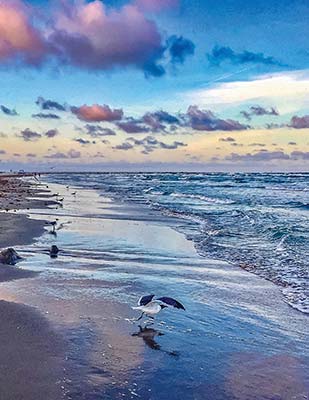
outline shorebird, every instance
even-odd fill
[[[57,236],[56,229],[58,219],[54,220],[56,221],[46,222],[47,225],[51,225],[52,226],[52,230],[50,231],[49,232],[49,233],[54,235]]]
[[[141,297],[138,302],[138,307],[132,307],[133,310],[138,310],[142,312],[141,316],[135,321],[139,321],[145,315],[153,320],[154,320],[154,316],[158,314],[161,310],[170,306],[174,308],[185,310],[184,306],[181,303],[174,299],[169,297],[161,297],[154,300],[155,295],[147,295]]]
[[[52,245],[49,252],[50,253],[50,257],[53,258],[57,258],[58,256],[59,250],[57,246],[56,245]]]
[[[49,221],[49,226],[50,224],[53,228],[53,232],[55,232],[56,224],[57,226],[57,221],[51,221],[50,223]]]

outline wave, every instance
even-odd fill
[[[180,197],[184,198],[195,199],[203,201],[210,203],[217,204],[234,204],[235,202],[231,200],[227,200],[218,198],[214,198],[203,195],[195,194],[189,194],[174,192],[176,193],[171,193],[170,196],[175,197]]]
[[[288,202],[287,205],[292,206],[290,207],[295,208],[309,210],[309,203],[297,201],[290,201],[292,202]]]

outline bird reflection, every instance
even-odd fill
[[[155,341],[155,337],[158,336],[163,336],[164,334],[152,328],[145,327],[139,326],[139,332],[133,333],[132,336],[139,337],[141,337],[146,345],[152,349],[155,350],[160,350],[161,346]]]
[[[153,350],[159,350],[171,356],[178,356],[178,353],[174,351],[167,351],[162,349],[160,344],[154,339],[159,336],[163,336],[165,334],[155,329],[147,327],[147,326],[143,327],[139,325],[139,331],[132,334],[133,337],[138,337],[142,338],[144,342],[147,346]]]

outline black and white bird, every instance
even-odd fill
[[[138,302],[138,307],[132,307],[133,310],[137,310],[142,312],[141,316],[135,321],[138,321],[143,318],[144,315],[154,320],[154,316],[158,314],[161,310],[170,306],[179,309],[185,310],[185,307],[181,303],[174,299],[169,297],[161,297],[155,299],[155,295],[147,295],[141,297]]]

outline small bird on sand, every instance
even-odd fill
[[[49,222],[49,225],[51,225],[53,229],[53,232],[55,232],[55,229],[57,224],[57,220],[55,221],[53,221]]]
[[[56,245],[52,245],[49,252],[50,253],[50,257],[52,258],[56,258],[58,257],[59,249]]]
[[[133,310],[138,310],[142,312],[141,316],[135,321],[139,321],[145,315],[153,320],[155,315],[157,315],[161,310],[170,306],[174,308],[185,310],[185,307],[181,303],[174,299],[169,297],[161,297],[154,300],[155,295],[147,295],[141,297],[138,302],[138,307],[132,307]]]
[[[48,225],[52,226],[52,230],[48,232],[50,233],[48,234],[51,234],[55,236],[57,236],[56,229],[58,218],[54,221],[48,222],[46,222],[46,225]]]

